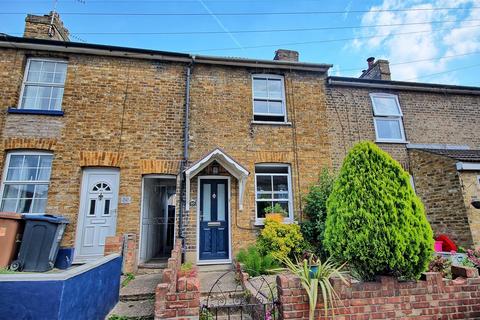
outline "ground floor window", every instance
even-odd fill
[[[0,211],[4,211],[22,213],[45,213],[49,185],[50,179],[51,167],[53,155],[48,153],[28,152],[10,152],[7,156],[3,178],[2,187]]]
[[[287,214],[287,218],[293,220],[293,207],[292,200],[291,179],[290,166],[286,164],[257,164],[255,168],[256,208],[256,216],[257,220],[261,220],[265,218],[265,208],[279,204],[284,209]]]

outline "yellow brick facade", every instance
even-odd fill
[[[1,139],[0,161],[2,168],[7,152],[14,150],[40,150],[51,151],[54,156],[46,212],[52,214],[62,214],[70,219],[62,245],[74,246],[80,196],[82,169],[92,167],[115,167],[120,169],[120,179],[119,194],[132,198],[130,203],[118,205],[117,234],[130,233],[139,234],[142,174],[178,174],[182,158],[183,128],[184,119],[185,65],[180,63],[74,54],[66,54],[36,51],[1,49],[0,54],[0,66],[2,93],[0,102],[4,110],[0,115]],[[62,106],[64,116],[59,117],[25,114],[8,114],[7,108],[17,106],[27,57],[45,57],[67,59],[68,67]]]

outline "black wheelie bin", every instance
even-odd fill
[[[53,268],[58,251],[66,226],[69,222],[67,218],[61,216],[45,215],[24,215],[25,224],[25,228],[21,245],[17,260],[13,261],[10,267],[13,270],[24,271],[43,272],[51,270]]]

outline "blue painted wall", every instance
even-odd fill
[[[64,285],[63,294],[60,307],[60,319],[67,319],[71,320],[82,319],[99,319],[103,320],[108,313],[115,305],[118,302],[119,296],[121,269],[122,258],[118,257],[110,262],[81,275],[68,279]]]
[[[0,282],[0,319],[26,319],[44,320],[65,319],[71,320],[80,319],[103,319],[119,300],[120,278],[122,258],[118,257],[95,268],[63,281],[22,281]]]

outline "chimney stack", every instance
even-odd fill
[[[363,70],[361,75],[359,78],[365,79],[382,80],[391,80],[391,75],[389,65],[389,60],[377,60],[376,62],[374,57],[369,57],[367,60],[368,66],[368,70]]]
[[[274,60],[281,61],[291,61],[298,62],[299,60],[299,55],[298,51],[289,50],[285,49],[279,49],[275,51],[275,55]]]
[[[64,26],[57,12],[52,11],[47,15],[40,16],[28,14],[25,20],[25,28],[23,37],[27,38],[31,38],[52,40],[65,41],[69,41],[69,32]]]

